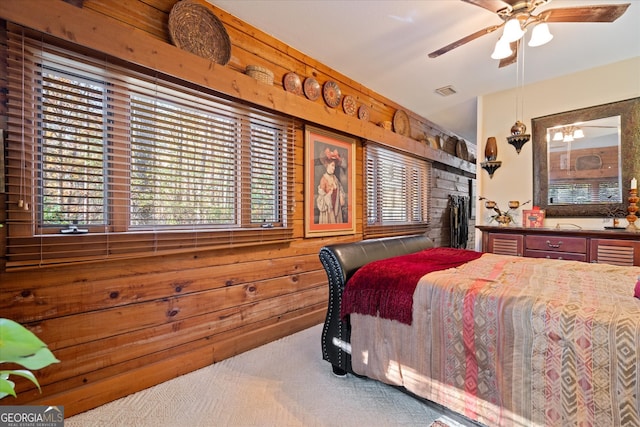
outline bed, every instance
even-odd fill
[[[322,247],[319,256],[328,277],[329,303],[321,340],[323,357],[337,375],[356,374],[397,386],[419,397],[443,406],[476,422],[491,426],[640,426],[640,299],[634,297],[640,272],[640,268],[499,255],[449,248],[436,248],[429,238],[421,235],[367,240]]]

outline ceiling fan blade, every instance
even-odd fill
[[[503,18],[510,16],[513,12],[524,11],[531,12],[537,7],[541,6],[551,1],[552,0],[461,0],[464,2],[478,6],[488,10],[499,15]]]
[[[548,22],[613,22],[626,12],[630,4],[605,5],[599,5],[568,8],[561,8],[549,9],[539,14],[542,18]]]
[[[508,57],[501,59],[499,63],[499,68],[502,68],[510,65],[516,62],[518,53],[519,39],[518,41],[512,42],[510,43],[510,47],[512,51],[512,54]]]
[[[511,4],[505,1],[501,0],[462,0],[464,2],[478,6],[488,10],[494,13],[496,13],[501,10],[511,8]]]
[[[435,58],[480,37],[487,34],[491,33],[495,31],[504,25],[504,22],[503,24],[487,27],[456,41],[433,52],[429,53],[429,58]]]

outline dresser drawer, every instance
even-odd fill
[[[591,262],[603,263],[627,266],[636,265],[640,265],[640,240],[630,240],[600,239],[591,239]]]
[[[587,260],[586,254],[575,253],[569,252],[560,252],[537,250],[525,250],[524,257],[537,258],[545,258],[563,260],[572,260],[586,262]]]
[[[553,236],[537,235],[535,236],[531,235],[525,237],[525,250],[534,250],[550,252],[585,254],[585,259],[586,261],[587,245],[587,239],[580,237]]]
[[[511,226],[507,227],[499,226],[476,226],[482,233],[482,247],[485,252],[501,253],[528,257],[557,259],[628,266],[640,266],[640,234],[626,231],[554,229],[548,228],[530,228]]]

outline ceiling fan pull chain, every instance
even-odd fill
[[[521,59],[522,63],[520,68],[521,78],[521,90],[520,88],[521,95],[520,104],[521,102],[520,109],[520,120],[524,120],[524,97],[525,75],[525,53],[526,49],[524,45],[527,43],[522,43],[521,55]]]

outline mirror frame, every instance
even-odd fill
[[[631,99],[554,114],[532,119],[533,161],[533,204],[544,210],[547,217],[607,217],[612,210],[621,210],[627,212],[630,181],[634,177],[640,178],[640,97]],[[551,205],[547,204],[549,180],[547,158],[547,143],[546,138],[547,128],[619,115],[621,120],[621,133],[620,137],[621,147],[622,203],[616,204],[599,203],[576,205]]]

